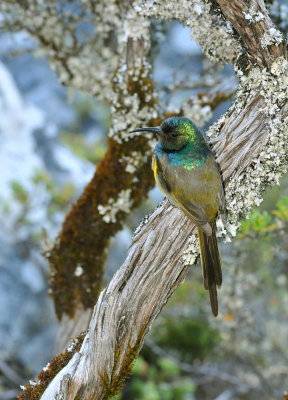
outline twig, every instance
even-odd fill
[[[23,378],[8,365],[5,361],[1,360],[0,361],[0,370],[6,378],[16,385],[20,385],[23,381]]]

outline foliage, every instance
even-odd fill
[[[167,317],[158,327],[157,332],[157,336],[155,339],[156,343],[164,349],[171,351],[176,350],[183,360],[190,361],[196,358],[202,359],[210,353],[219,341],[220,336],[216,330],[210,328],[207,322],[192,319],[191,316],[177,318],[177,316]]]
[[[63,131],[60,134],[60,139],[62,143],[69,147],[74,154],[79,157],[87,160],[95,164],[99,162],[103,157],[105,153],[107,147],[105,142],[102,138],[94,142],[90,143],[80,134]]]
[[[33,237],[36,238],[40,232],[41,225],[37,224],[37,220],[35,220],[35,214],[45,202],[46,208],[45,210],[47,219],[53,224],[53,220],[57,213],[65,213],[75,197],[76,192],[75,187],[72,182],[67,182],[62,185],[56,184],[56,183],[49,173],[44,170],[36,169],[27,187],[18,180],[11,181],[10,186],[11,184],[12,197],[18,206],[17,213],[16,225],[23,224],[29,229],[33,229]],[[12,213],[11,207],[3,201],[2,204],[2,210],[4,214],[8,215]]]
[[[241,226],[239,237],[243,237],[251,235],[268,236],[274,233],[278,233],[283,232],[288,229],[288,197],[284,196],[276,203],[277,208],[269,212],[265,210],[256,209],[252,212],[247,220],[242,221]]]
[[[32,179],[35,186],[35,190],[41,187],[46,189],[47,193],[51,196],[47,209],[47,214],[53,214],[58,211],[61,211],[67,209],[67,206],[71,205],[72,201],[75,197],[76,193],[76,188],[72,182],[66,182],[62,185],[57,185],[55,181],[47,171],[41,170],[36,170]]]
[[[11,188],[15,199],[23,204],[26,204],[28,200],[29,196],[27,192],[20,182],[15,180],[12,180],[11,183]]]
[[[150,364],[141,357],[136,360],[133,370],[133,374],[128,391],[133,398],[137,398],[137,400],[189,400],[194,398],[195,385],[191,379],[182,375],[178,365],[169,359],[164,357],[158,359],[156,365]],[[120,399],[126,400],[128,393],[124,393]]]

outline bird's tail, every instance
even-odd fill
[[[216,286],[220,287],[222,283],[221,261],[217,241],[216,234],[215,219],[211,224],[212,229],[212,233],[210,236],[206,235],[203,231],[198,228],[199,241],[204,285],[205,289],[209,291],[211,308],[214,316],[218,316],[218,309],[217,288]]]

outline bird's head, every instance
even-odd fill
[[[152,132],[157,135],[158,138],[164,149],[174,151],[180,150],[182,148],[187,144],[192,141],[196,139],[199,134],[199,132],[197,128],[192,121],[187,118],[183,117],[170,117],[162,122],[162,124],[158,127],[154,127],[138,128],[129,132],[139,132],[143,131]]]

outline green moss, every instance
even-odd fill
[[[35,384],[25,384],[25,388],[21,394],[16,398],[19,400],[36,400],[40,399],[45,390],[49,384],[53,379],[68,363],[71,359],[75,353],[79,352],[80,349],[86,334],[86,332],[82,332],[77,338],[73,339],[73,343],[74,345],[71,351],[66,350],[62,353],[54,357],[50,362],[47,367],[40,372],[35,381]]]
[[[20,202],[24,204],[26,204],[29,198],[29,196],[26,190],[19,181],[13,180],[10,183],[11,188],[13,193],[14,198]]]
[[[128,349],[124,357],[120,371],[117,374],[116,371],[118,368],[120,360],[120,349],[118,348],[114,356],[114,365],[112,373],[110,378],[106,370],[103,375],[100,373],[101,382],[101,386],[103,390],[102,396],[103,400],[108,400],[114,397],[119,394],[120,390],[124,387],[126,381],[132,373],[132,370],[137,356],[141,347],[142,339],[144,333],[144,329],[134,346],[129,343],[128,345]]]

